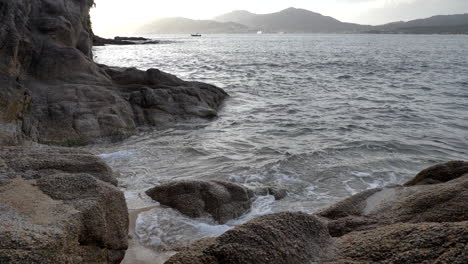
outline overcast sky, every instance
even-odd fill
[[[97,6],[92,11],[93,26],[96,33],[105,36],[112,36],[116,34],[130,34],[135,27],[145,22],[165,17],[185,17],[195,19],[208,19],[235,10],[247,10],[254,13],[267,13],[276,12],[289,7],[303,8],[329,16],[333,17],[342,21],[364,24],[380,24],[403,20],[408,20],[427,17],[440,14],[451,14],[468,13],[468,0],[235,0],[231,1],[225,0],[165,0],[161,1],[155,0],[95,0]]]

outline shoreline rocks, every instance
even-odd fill
[[[186,250],[173,256],[165,263],[170,264],[179,264],[183,263],[198,264],[217,264],[221,263],[240,264],[248,263],[265,264],[278,264],[311,263],[331,254],[334,250],[332,240],[328,232],[326,225],[314,216],[303,213],[280,213],[259,217],[235,228],[214,239],[204,240],[197,242]]]
[[[128,212],[124,195],[117,187],[117,182],[110,169],[104,162],[93,155],[79,150],[41,146],[31,146],[27,149],[23,147],[0,147],[0,263],[120,263],[128,246]]]
[[[434,166],[423,171],[404,186],[391,186],[362,192],[335,204],[313,215],[298,213],[281,213],[256,218],[229,231],[217,238],[197,242],[170,258],[166,263],[189,264],[207,263],[211,264],[234,263],[366,263],[465,263],[468,256],[466,249],[468,233],[468,162],[456,161]],[[303,249],[308,248],[304,251],[295,252],[294,256],[281,253]],[[283,230],[286,218],[289,227]],[[302,225],[310,221],[317,223]],[[300,224],[303,228],[294,228]],[[295,220],[300,215],[301,221]],[[302,237],[297,242],[296,237]]]
[[[156,44],[160,44],[161,42],[159,41],[141,37],[115,37],[114,39],[110,39],[104,38],[94,35],[93,38],[93,46],[117,45],[139,45]]]
[[[193,218],[198,218],[207,215],[211,215],[218,223],[223,224],[230,220],[240,217],[244,214],[251,208],[252,200],[254,195],[252,191],[245,187],[234,183],[219,181],[209,181],[188,180],[184,181],[178,181],[165,184],[158,186],[146,191],[146,194],[154,200],[162,204],[170,207],[176,209],[183,214]]]

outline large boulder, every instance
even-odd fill
[[[238,218],[247,212],[251,207],[253,195],[253,191],[243,186],[234,183],[219,181],[211,181],[185,180],[172,182],[158,186],[146,191],[146,194],[156,201],[162,204],[173,208],[190,217],[196,218],[208,215],[212,216],[215,220],[222,224],[232,219]]]
[[[168,264],[219,264],[223,263],[236,264],[288,264],[311,263],[330,256],[334,251],[333,241],[327,230],[327,226],[316,217],[303,213],[279,213],[276,214],[259,217],[245,224],[228,231],[219,237],[214,239],[197,242],[186,250],[174,256],[165,263]]]
[[[118,69],[96,64],[93,60],[92,50],[93,40],[89,11],[93,4],[94,0],[0,0],[0,68],[0,144],[14,145],[25,139],[44,143],[71,146],[87,144],[103,138],[117,140],[132,134],[138,126],[160,126],[179,120],[194,118],[211,118],[217,115],[217,111],[227,94],[216,86],[200,83],[183,81],[174,76],[155,70],[142,71],[135,69]]]
[[[108,166],[102,161],[91,154],[77,150],[39,146],[32,146],[28,149],[17,147],[1,147],[0,155],[0,263],[120,263],[128,246],[128,213],[124,195],[116,186],[117,182]]]

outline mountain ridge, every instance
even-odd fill
[[[343,22],[330,16],[326,16],[309,10],[291,7],[277,12],[265,14],[257,14],[244,10],[237,10],[215,17],[211,20],[196,20],[178,17],[159,19],[147,24],[141,28],[138,33],[151,34],[178,33],[184,34],[198,32],[206,34],[219,33],[250,33],[261,31],[268,33],[370,33],[416,33],[427,34],[434,33],[438,34],[449,33],[468,33],[466,25],[468,26],[468,14],[442,15],[438,15],[427,18],[404,21],[393,22],[387,24],[374,26]]]

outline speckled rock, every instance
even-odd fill
[[[1,147],[0,155],[0,263],[121,263],[128,245],[127,239],[128,229],[128,213],[124,195],[116,186],[117,182],[110,169],[99,159],[91,154],[77,150],[39,146],[30,146],[29,148],[15,147]]]
[[[222,224],[232,219],[239,217],[248,211],[252,205],[253,192],[244,186],[233,183],[220,181],[208,181],[186,180],[172,182],[158,186],[146,191],[146,194],[156,201],[175,209],[188,216],[196,218],[206,215],[211,215],[217,221]]]
[[[197,242],[191,247],[168,260],[165,264],[219,264],[223,263],[238,264],[284,264],[311,263],[334,253],[334,249],[333,242],[327,230],[327,226],[316,217],[303,213],[280,213],[278,214],[269,215],[259,217],[243,225],[237,227],[214,239]]]

